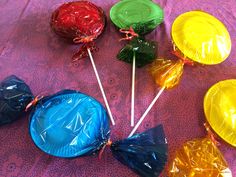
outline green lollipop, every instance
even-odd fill
[[[132,63],[133,67],[132,68],[132,80],[131,101],[131,126],[134,126],[134,102],[135,80],[135,67],[141,67],[146,65],[152,62],[156,58],[156,54],[157,48],[156,43],[152,41],[145,40],[144,35],[149,33],[153,31],[159,24],[163,22],[164,16],[163,10],[156,4],[150,0],[122,0],[116,4],[111,8],[110,12],[110,16],[111,20],[115,25],[115,26],[119,28],[121,32],[126,34],[126,38],[121,40],[130,40],[129,44],[122,48],[117,56],[118,59],[124,61],[128,63]]]

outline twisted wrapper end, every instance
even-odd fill
[[[125,38],[122,38],[118,41],[128,40],[129,41],[133,39],[134,37],[138,37],[139,36],[134,30],[131,26],[129,29],[130,30],[125,29],[121,29],[119,30],[120,32],[125,34]]]
[[[183,63],[187,65],[194,66],[194,62],[189,59],[176,47],[174,43],[173,44],[173,51],[171,53],[180,59]]]
[[[25,112],[29,112],[28,111],[31,107],[36,105],[40,100],[44,98],[44,96],[38,96],[40,95],[36,96],[27,106],[26,105]]]
[[[107,146],[110,147],[111,147],[111,146],[113,142],[109,139],[103,146],[101,150],[99,152],[99,158],[101,161],[102,155],[104,151]]]
[[[217,146],[220,146],[219,140],[218,142],[217,140],[209,125],[208,123],[204,123],[204,126],[208,134],[208,136],[213,143]]]

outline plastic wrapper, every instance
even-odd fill
[[[71,90],[66,90],[45,98],[38,102],[31,115],[30,130],[31,137],[38,148],[47,153],[54,156],[65,158],[79,157],[96,153],[104,148],[110,141],[109,137],[110,133],[108,117],[106,112],[102,105],[90,96]],[[159,175],[161,171],[162,171],[167,160],[167,144],[162,125],[143,133],[135,135],[133,137],[118,141],[111,144],[111,149],[114,156],[116,158],[142,176],[149,177]]]
[[[204,109],[206,118],[209,124],[214,131],[216,133],[224,140],[231,145],[235,147],[236,147],[236,124],[235,120],[236,116],[236,80],[234,79],[230,79],[232,80],[227,80],[221,81],[212,86],[208,91],[205,96],[204,101]]]
[[[40,150],[50,155],[62,158],[72,158],[92,155],[103,152],[104,148],[109,145],[115,158],[141,176],[147,177],[158,176],[161,172],[166,164],[168,152],[168,147],[162,124],[156,127],[126,139],[118,141],[112,143],[110,139],[110,131],[108,115],[104,107],[95,99],[85,94],[72,90],[64,90],[51,96],[33,98],[33,96],[28,86],[21,80],[14,76],[10,76],[1,83],[0,91],[2,99],[1,102],[1,116],[4,115],[3,119],[10,120],[17,119],[25,110],[27,108],[31,108],[29,132],[34,143]]]
[[[138,67],[142,67],[152,62],[156,58],[157,54],[157,46],[155,42],[151,41],[145,40],[144,36],[152,31],[162,22],[164,17],[162,9],[156,4],[150,0],[135,0],[137,1],[129,0],[122,0],[114,5],[111,9],[110,12],[111,21],[115,24],[116,27],[120,29],[120,32],[126,34],[126,38],[122,38],[121,40],[127,40],[130,42],[123,48],[122,48],[117,56],[118,59],[128,63],[133,63],[133,59],[135,58],[137,68]],[[142,11],[142,13],[139,12]]]
[[[114,5],[111,9],[110,12],[110,17],[112,21],[118,28],[123,29],[129,29],[131,26],[134,30],[134,31],[140,35],[144,35],[149,33],[155,29],[162,22],[164,18],[164,14],[162,9],[156,4],[150,0],[122,0]]]
[[[0,125],[1,125],[13,122],[21,117],[25,112],[26,104],[27,106],[29,102],[30,103],[33,98],[32,92],[26,83],[20,79],[13,75],[12,75],[3,80],[0,84]]]
[[[136,66],[138,67],[142,67],[154,61],[155,58],[156,60],[157,43],[153,41],[148,41],[142,38],[135,38],[131,40],[128,45],[125,46],[119,53],[117,57],[120,60],[124,61],[128,63],[132,63],[134,54],[135,52],[136,62]]]
[[[223,23],[213,16],[205,12],[199,11],[191,11],[182,14],[176,18],[173,24],[171,33],[173,41],[176,47],[189,59],[198,63],[211,65],[220,63],[224,61],[229,55],[231,50],[231,41],[229,33]]]
[[[149,69],[149,71],[157,84],[162,87],[168,89],[172,88],[179,84],[181,77],[183,73],[183,69],[184,63],[180,60],[176,60],[178,61],[172,60],[158,59],[154,61]]]
[[[71,2],[63,4],[57,9],[53,12],[51,20],[51,26],[54,31],[59,35],[66,38],[70,39],[70,40],[83,43],[86,39],[87,40],[91,41],[95,39],[103,32],[105,24],[105,16],[103,10],[92,3],[87,1],[74,1],[76,2]]]
[[[155,177],[159,175],[162,171],[167,161],[168,151],[168,147],[162,125],[160,125],[147,131],[143,133],[137,134],[129,138],[119,141],[115,142],[111,145],[111,149],[114,156],[118,160],[125,165],[129,167],[141,176],[146,177]]]
[[[219,150],[212,141],[208,138],[204,138],[202,139],[198,139],[186,142],[176,153],[176,155],[173,161],[170,165],[169,173],[169,177],[232,177],[232,174],[227,163]]]
[[[184,65],[193,65],[197,63],[209,65],[218,64],[222,62],[229,56],[231,49],[231,41],[229,33],[224,25],[217,19],[213,16],[205,12],[199,11],[192,11],[181,14],[174,21],[172,27],[171,34],[173,42],[173,47],[174,49],[172,53],[179,58],[179,61],[172,61],[168,59],[162,58],[157,59],[151,66],[149,70],[155,81],[158,85],[166,89],[172,88],[178,84],[182,75]]]
[[[100,149],[107,140],[110,132],[108,116],[105,110],[101,104],[90,96],[80,93],[76,91],[69,90],[65,90],[49,97],[47,97],[39,101],[32,114],[31,115],[30,130],[31,136],[36,146],[45,152],[53,156],[69,158],[92,154]]]
[[[83,45],[77,53],[75,53],[72,59],[75,61],[84,58],[88,56],[87,50],[88,46],[92,52],[96,49],[93,42],[97,37],[101,35],[104,30],[106,21],[106,17],[102,9],[94,4],[90,2],[86,1],[76,1],[74,2],[69,2],[63,4],[54,11],[51,18],[51,27],[56,34],[62,37],[70,40],[77,44],[81,43]]]

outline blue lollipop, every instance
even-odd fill
[[[118,141],[112,143],[110,139],[110,131],[108,115],[104,107],[95,99],[85,94],[72,90],[65,90],[57,93],[51,96],[45,97],[39,100],[37,96],[32,102],[30,102],[33,98],[28,86],[21,80],[17,78],[17,84],[20,80],[20,86],[25,86],[21,91],[22,93],[18,100],[14,100],[21,105],[20,110],[18,110],[19,115],[24,112],[26,105],[34,106],[30,116],[30,134],[35,145],[41,150],[50,155],[63,158],[71,158],[89,155],[93,155],[97,153],[101,154],[106,146],[109,145],[111,149],[112,153],[115,158],[141,176],[148,177],[155,177],[159,175],[164,168],[167,160],[168,148],[167,143],[162,125],[157,126],[142,133],[134,135],[128,138]],[[10,109],[2,109],[0,113],[7,118],[12,116],[14,112],[7,114]],[[11,77],[6,81],[15,84],[15,77]],[[11,90],[11,95],[19,93],[19,89]],[[3,101],[0,96],[0,102]]]
[[[110,134],[109,121],[105,108],[97,101],[93,98],[89,96],[76,91],[69,90],[65,90],[54,95],[40,100],[31,115],[30,130],[31,136],[37,147],[48,154],[59,157],[66,158],[78,157],[86,155],[91,155],[102,150],[108,145],[110,146],[113,156],[123,164],[128,166],[138,174],[147,177],[158,176],[163,169],[167,160],[167,144],[162,125],[160,125],[143,133],[137,134],[129,138],[112,143],[109,138]]]

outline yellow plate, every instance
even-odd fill
[[[236,147],[236,79],[232,79],[234,80],[228,80],[222,81],[216,84],[210,88],[205,96],[204,101],[204,109],[207,121],[215,132],[224,140],[228,143]]]
[[[213,16],[207,13],[200,11],[191,11],[180,15],[177,17],[172,26],[172,37],[173,41],[179,50],[186,56],[190,59],[194,61],[199,63],[211,65],[220,63],[224,61],[229,55],[231,50],[231,41],[229,33],[223,23],[222,23],[217,19]]]

